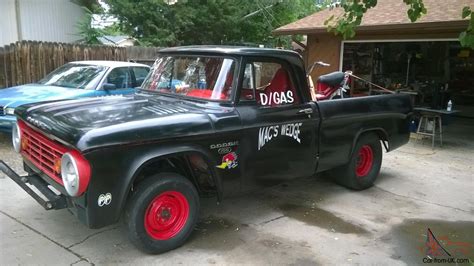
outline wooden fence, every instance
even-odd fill
[[[152,65],[156,59],[158,55],[158,53],[161,48],[155,47],[146,47],[132,46],[126,48],[127,52],[127,59],[134,62]]]
[[[87,45],[45,42],[21,41],[0,48],[0,88],[8,87],[35,82],[39,80],[56,68],[70,61],[85,60],[104,60],[125,61],[129,60],[128,52],[132,54],[130,59],[133,61],[142,62],[150,64],[155,60],[158,48],[140,47],[129,48],[98,45]]]

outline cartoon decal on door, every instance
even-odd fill
[[[231,152],[223,156],[221,165],[215,166],[220,169],[232,169],[237,167],[238,165],[238,157],[236,153],[237,152]]]

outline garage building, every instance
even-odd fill
[[[399,90],[413,92],[417,104],[434,108],[446,108],[447,102],[451,99],[456,109],[461,110],[463,115],[474,114],[474,52],[470,49],[461,47],[458,40],[459,34],[467,28],[468,21],[462,19],[461,15],[463,6],[474,7],[474,0],[424,0],[428,13],[412,24],[407,15],[407,5],[401,0],[379,0],[376,7],[367,11],[354,39],[347,40],[328,32],[325,22],[330,16],[342,14],[342,8],[327,9],[313,14],[300,20],[276,29],[274,35],[307,35],[307,43],[304,53],[304,58],[308,65],[316,61],[324,61],[332,66],[316,68],[312,74],[315,84],[318,76],[335,71],[351,70],[356,75],[392,90]],[[365,83],[352,82],[352,93],[358,95],[368,94],[370,86]]]

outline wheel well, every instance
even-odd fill
[[[385,131],[380,129],[379,130],[375,130],[375,132],[378,136],[380,140],[381,140],[384,147],[387,153],[390,150],[389,141],[388,137]]]
[[[362,135],[373,133],[377,135],[380,141],[382,141],[382,143],[387,153],[390,150],[389,141],[387,134],[384,129],[370,129],[372,130],[367,130],[360,133],[356,139],[354,141],[354,145]]]
[[[166,172],[173,172],[181,175],[190,180],[195,186],[200,196],[209,197],[217,196],[217,189],[215,181],[208,164],[201,154],[191,152],[182,154],[170,155],[163,157],[157,158],[147,163],[143,166],[135,176],[132,185],[132,190],[138,183],[155,174]]]

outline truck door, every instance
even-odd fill
[[[244,187],[249,186],[271,180],[283,180],[312,175],[315,171],[317,160],[318,135],[317,130],[319,126],[319,114],[315,103],[305,102],[300,90],[307,89],[298,87],[291,67],[283,61],[279,62],[274,59],[259,59],[244,62],[241,73],[241,78],[237,94],[238,100],[237,109],[241,118],[243,129],[243,138],[241,142],[241,161]]]

